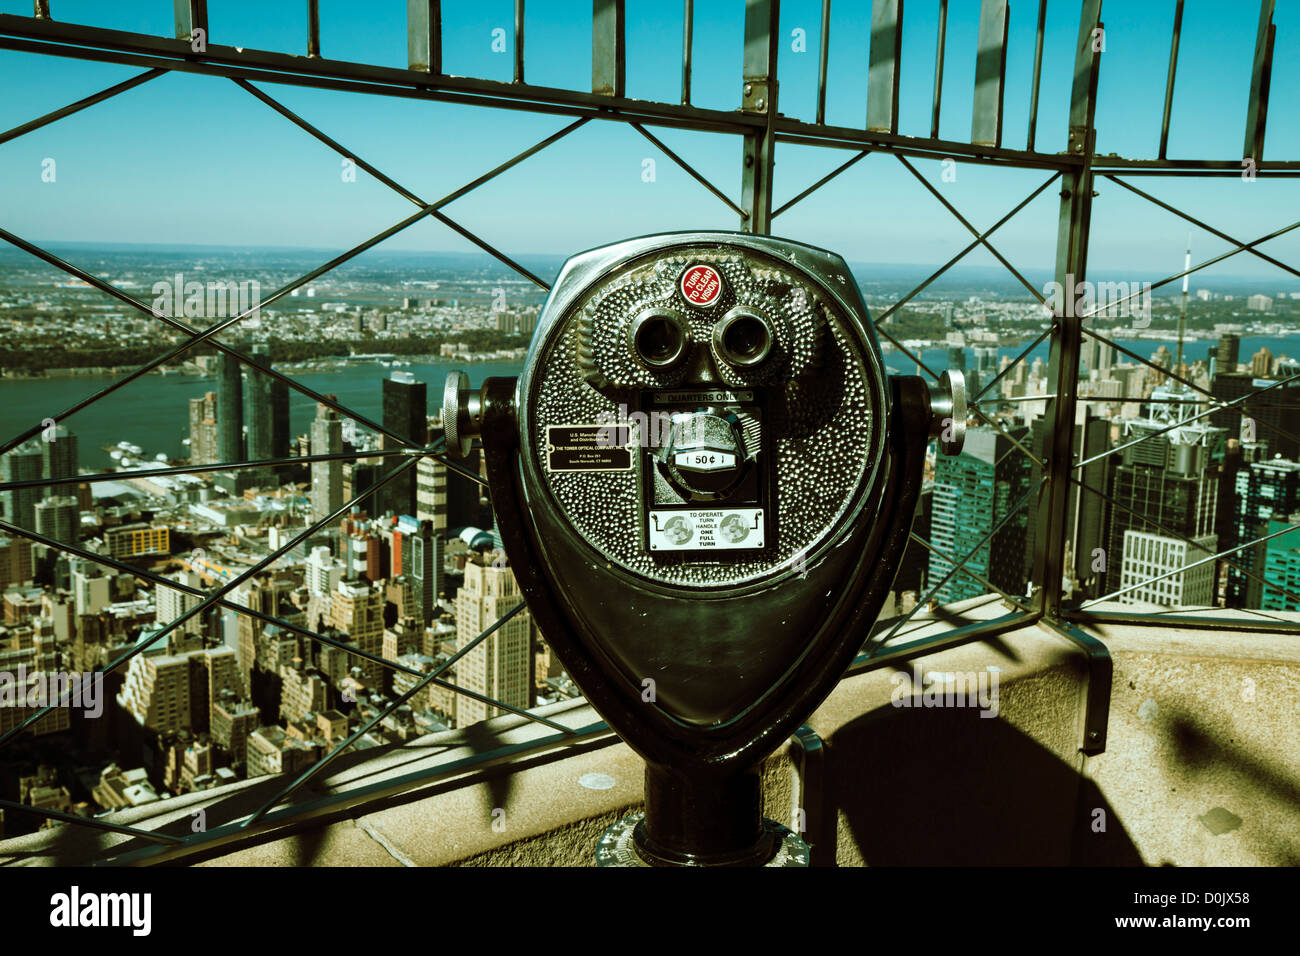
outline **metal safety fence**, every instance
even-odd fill
[[[1298,372],[1225,400],[1172,367],[1145,358],[1088,323],[1109,306],[1077,312],[1052,301],[992,243],[993,235],[1051,187],[1060,193],[1054,274],[1059,283],[1086,277],[1094,190],[1100,177],[1230,244],[1233,248],[1149,285],[1156,289],[1243,252],[1297,277],[1300,271],[1256,248],[1299,227],[1300,220],[1243,242],[1128,181],[1139,176],[1240,177],[1244,163],[1213,159],[1170,159],[1167,155],[1184,3],[1176,0],[1159,146],[1152,159],[1097,155],[1095,117],[1104,38],[1101,0],[1081,0],[1065,150],[1051,153],[1036,149],[1047,2],[1038,3],[1025,147],[1003,146],[1010,13],[1007,0],[981,0],[970,139],[941,139],[948,0],[939,0],[929,136],[899,133],[903,5],[901,0],[873,0],[863,125],[856,128],[826,123],[832,1],[822,0],[813,122],[780,113],[778,54],[783,34],[778,0],[746,0],[738,110],[705,109],[692,103],[694,3],[683,2],[680,103],[637,99],[627,96],[628,27],[624,0],[593,0],[591,91],[531,85],[525,79],[525,2],[514,0],[513,79],[496,81],[444,74],[441,0],[407,0],[407,69],[329,59],[321,48],[319,3],[308,0],[307,56],[221,45],[210,32],[206,0],[174,0],[176,36],[163,37],[61,22],[48,0],[36,0],[33,16],[0,15],[0,49],[140,67],[144,72],[1,133],[0,145],[176,72],[228,81],[415,206],[413,213],[276,290],[259,305],[268,306],[420,221],[435,220],[545,291],[548,283],[447,212],[451,204],[592,122],[622,123],[635,131],[719,201],[748,233],[771,233],[774,220],[875,153],[894,159],[972,238],[921,283],[872,317],[879,336],[935,382],[941,373],[891,331],[890,320],[976,249],[991,255],[1043,310],[1045,328],[971,395],[970,418],[1003,443],[994,470],[1013,460],[1027,477],[979,535],[956,551],[917,533],[911,541],[928,556],[932,579],[913,605],[868,633],[853,672],[1037,622],[1081,646],[1094,664],[1086,752],[1103,748],[1110,661],[1088,625],[1099,622],[1243,627],[1242,620],[1198,613],[1121,613],[1098,606],[1192,566],[1186,565],[1107,592],[1076,596],[1067,587],[1076,502],[1087,496],[1194,550],[1198,541],[1115,496],[1098,466],[1136,446],[1222,413],[1248,418],[1264,394],[1300,378]],[[196,604],[101,668],[105,673],[121,667],[187,621],[215,607],[231,610],[414,678],[416,683],[239,822],[211,833],[178,837],[0,800],[0,807],[165,844],[169,859],[295,819],[290,798],[407,701],[433,684],[489,704],[554,730],[542,743],[588,740],[603,727],[578,731],[525,708],[513,707],[446,680],[447,669],[524,608],[522,602],[429,673],[232,600],[232,592],[427,457],[480,486],[483,478],[444,456],[442,437],[422,446],[219,339],[255,311],[246,310],[201,329],[167,315],[81,267],[8,230],[0,221],[0,239],[184,336],[174,347],[51,417],[58,424],[198,345],[206,345],[384,437],[385,449],[154,469],[151,474],[215,473],[256,467],[381,458],[394,465],[374,484],[211,593],[0,519],[0,531],[198,598]],[[418,194],[266,92],[277,84],[555,115],[570,122],[506,161],[435,200]],[[1091,340],[1184,389],[1176,397],[1107,397],[1107,403],[1168,403],[1168,421],[1134,438],[1089,451],[1078,436],[1081,360]],[[916,167],[924,159],[1027,171],[1044,179],[986,229],[976,225]],[[1300,177],[1300,161],[1265,160],[1263,149],[1275,35],[1272,0],[1263,0],[1245,121],[1244,161],[1258,179]],[[651,128],[701,131],[740,138],[740,196],[735,200],[658,137]],[[1003,600],[1008,613],[981,621],[956,618],[945,634],[907,639],[948,582],[961,575]],[[773,186],[777,146],[810,146],[850,151],[849,159],[774,209]],[[1033,529],[1029,586],[1020,593],[975,559],[1014,521]],[[1239,556],[1282,532],[1275,532],[1196,559],[1281,591],[1300,606],[1300,596]],[[1044,341],[1050,344],[1046,392],[1011,398],[1000,388]],[[1048,426],[1039,438],[1009,422],[1008,409],[1019,401],[1043,402]],[[114,481],[119,473],[0,482],[0,491]],[[60,704],[36,711],[0,737],[2,748]],[[44,421],[0,444],[3,455],[40,434]],[[1295,633],[1297,626],[1259,614],[1260,627]],[[1259,425],[1300,445],[1300,439],[1276,422],[1260,418]]]

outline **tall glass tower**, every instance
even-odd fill
[[[423,382],[417,382],[409,372],[394,371],[391,377],[382,381],[382,423],[384,427],[415,444],[422,445],[427,442],[427,385]],[[414,515],[416,511],[416,483],[414,470],[408,469],[383,487],[380,493],[380,508],[401,515]],[[393,447],[396,443],[385,435],[382,442],[385,448]],[[386,470],[390,470],[399,463],[389,458]]]

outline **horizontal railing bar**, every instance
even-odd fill
[[[48,808],[41,808],[0,798],[0,809],[32,814],[45,818],[97,830],[132,836],[158,843],[169,845],[179,845],[183,843],[182,839],[169,835],[106,822],[92,817],[84,817]]]
[[[949,629],[935,635],[884,647],[873,653],[864,652],[858,655],[843,676],[849,677],[887,666],[895,665],[917,656],[932,654],[950,647],[971,642],[992,634],[999,634],[1015,628],[1034,624],[1042,616],[1037,612],[1030,613],[1013,612],[996,618]],[[947,622],[928,620],[919,622],[919,629],[931,624]]]
[[[1256,621],[1222,617],[1199,616],[1200,608],[1174,609],[1158,612],[1131,612],[1083,611],[1062,608],[1062,618],[1097,625],[1111,625],[1116,624],[1132,626],[1175,627],[1182,629],[1204,629],[1208,631],[1218,630],[1284,634],[1300,633],[1300,624],[1278,620],[1273,624]],[[1222,608],[1210,608],[1206,610],[1222,611]]]
[[[565,753],[582,752],[611,741],[615,734],[602,720],[575,729],[569,734],[554,734],[538,740],[504,745],[485,753],[475,753],[431,769],[406,774],[391,780],[365,785],[303,801],[281,811],[274,811],[250,825],[237,820],[185,839],[182,847],[150,847],[131,850],[97,864],[105,866],[151,866],[211,852],[222,847],[245,845],[270,832],[312,821],[324,822],[334,817],[351,816],[355,808],[365,806],[373,812],[384,805],[417,798],[418,792],[436,784],[558,751]]]
[[[995,405],[1009,403],[1018,403],[1052,399],[1060,397],[1054,393],[1039,395],[1031,395],[1007,397],[996,397],[978,401],[972,400],[968,403],[974,407],[978,407],[987,404]]]
[[[0,492],[29,488],[42,488],[50,486],[88,484],[109,481],[128,481],[141,478],[164,477],[172,475],[220,472],[319,462],[360,460],[384,457],[402,456],[422,450],[414,447],[303,456],[297,457],[252,460],[244,462],[172,466],[152,469],[86,474],[56,478],[28,479],[18,481],[0,482]]]
[[[1143,159],[1106,156],[1095,158],[1093,165],[1094,172],[1104,174],[1114,171],[1124,175],[1205,176],[1241,176],[1246,169],[1241,160]],[[1257,176],[1262,174],[1289,177],[1300,175],[1300,161],[1274,161],[1259,161],[1252,172]]]
[[[446,75],[374,65],[209,44],[201,59],[196,59],[189,42],[136,33],[62,23],[0,13],[0,48],[89,60],[357,92],[421,98],[535,112],[552,112],[615,119],[631,116],[648,123],[738,133],[767,123],[762,115],[598,95],[578,91]],[[849,127],[836,127],[780,116],[774,122],[778,141],[858,149],[868,145],[912,155],[1060,170],[1079,166],[1085,159],[1079,155],[984,147],[962,142],[874,133]],[[1241,175],[1241,162],[1187,159],[1135,159],[1109,156],[1095,158],[1092,165],[1099,173],[1112,169],[1139,174]],[[1256,176],[1299,176],[1300,161],[1263,161],[1254,168]]]
[[[396,95],[454,95],[467,104],[481,102],[483,97],[499,100],[482,104],[508,106],[533,101],[522,108],[539,111],[546,107],[571,110],[580,109],[595,116],[613,109],[650,120],[689,118],[697,123],[738,132],[765,123],[763,117],[746,117],[738,113],[621,97],[614,97],[573,90],[455,76],[323,58],[316,58],[209,43],[202,54],[195,54],[189,41],[66,23],[42,23],[31,18],[0,13],[0,35],[7,37],[0,45],[80,59],[96,59],[182,71],[266,79],[278,76],[293,84],[337,88],[336,84],[348,84],[358,92],[362,86]]]
[[[183,474],[224,472],[276,466],[335,461],[367,461],[371,459],[404,456],[431,457],[451,471],[483,487],[487,486],[485,478],[448,459],[443,454],[430,450],[443,437],[439,433],[434,443],[428,447],[410,446],[377,450],[371,450],[271,459],[258,459],[244,462],[175,466],[145,470],[85,474],[56,478],[0,482],[0,492],[22,488],[88,484],[104,481],[129,481],[134,479]]]
[[[1111,397],[1092,395],[1080,395],[1079,402],[1142,404],[1196,405],[1209,404],[1214,405],[1216,410],[1228,408],[1221,399],[1199,396],[1195,398],[1181,399],[1177,398],[1131,397]],[[1266,408],[1295,408],[1297,403],[1266,403],[1252,403],[1253,407]],[[1227,410],[1237,411],[1236,407]]]

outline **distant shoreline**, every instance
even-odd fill
[[[429,355],[401,355],[392,360],[338,358],[307,361],[275,363],[275,370],[286,372],[307,372],[318,374],[341,372],[347,368],[368,365],[401,368],[414,365],[473,364],[496,362],[524,361],[524,355],[505,356],[489,353],[464,353],[453,356]],[[0,381],[42,381],[51,379],[115,375],[133,371],[137,366],[93,366],[89,367],[47,368],[36,373],[0,370]],[[153,369],[145,374],[184,379],[202,380],[215,378],[215,373],[189,369],[174,369]]]

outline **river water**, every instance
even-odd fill
[[[65,423],[78,437],[80,466],[101,471],[114,463],[102,446],[126,441],[142,447],[148,459],[161,452],[171,458],[187,457],[188,400],[217,389],[215,377],[149,374],[69,417]],[[103,375],[13,381],[0,379],[0,435],[5,439],[56,414],[115,381],[115,376]],[[293,378],[320,392],[336,394],[340,402],[377,422],[382,418],[381,380],[393,371],[377,362],[356,362],[334,371],[288,372]],[[470,363],[434,362],[399,367],[429,384],[430,411],[437,408],[445,375],[451,368],[464,368],[475,386],[488,376],[517,375],[519,363],[499,362]],[[1300,356],[1300,338],[1250,336],[1241,339],[1240,358],[1245,362],[1263,345],[1277,355]],[[315,414],[314,400],[290,390],[290,423],[293,436],[306,433]],[[915,374],[915,362],[896,350],[885,355],[890,371]],[[1127,341],[1121,343],[1141,355],[1150,356],[1162,343],[1173,353],[1177,342]],[[926,349],[920,356],[935,372],[947,367],[947,349]],[[1186,352],[1188,362],[1204,357],[1211,340],[1188,342]],[[1027,360],[1048,359],[1049,342],[1041,342]],[[1016,357],[1022,346],[999,347],[999,356]],[[966,349],[968,369],[974,366],[972,350]]]

